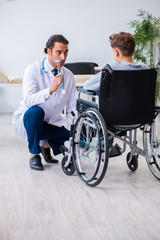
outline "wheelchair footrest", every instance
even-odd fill
[[[65,153],[69,151],[68,150],[64,145],[61,145],[60,148],[60,150],[63,155],[64,157],[65,155]]]

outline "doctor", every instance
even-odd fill
[[[68,41],[63,35],[54,35],[49,38],[46,44],[44,51],[49,56],[42,61],[36,62],[28,66],[24,72],[23,85],[23,93],[19,108],[13,114],[12,122],[16,133],[20,136],[24,137],[26,136],[28,140],[28,145],[30,156],[29,165],[31,169],[38,170],[43,170],[43,166],[41,160],[40,154],[41,152],[46,162],[53,163],[59,162],[51,156],[50,149],[51,147],[54,155],[60,154],[60,145],[63,145],[65,141],[69,139],[69,125],[61,116],[62,110],[66,107],[69,114],[76,111],[76,87],[73,75],[68,69],[63,66],[68,54]]]

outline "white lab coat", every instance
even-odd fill
[[[62,83],[58,88],[51,96],[49,90],[49,89],[53,81],[54,77],[51,71],[53,68],[48,61],[48,59],[45,59],[44,64],[44,69],[42,76],[41,73],[42,62],[36,62],[32,64],[27,67],[24,73],[23,84],[23,92],[19,108],[13,113],[12,121],[15,131],[19,136],[26,137],[26,133],[25,128],[23,122],[23,117],[25,112],[32,106],[37,105],[43,108],[45,115],[44,120],[50,124],[60,127],[64,126],[65,128],[69,129],[69,125],[67,121],[61,116],[62,111],[66,106],[69,114],[71,111],[76,112],[76,101],[77,95],[76,86],[73,75],[71,71],[64,67],[61,68],[61,71],[64,75],[64,88],[66,92],[63,96],[62,91]]]

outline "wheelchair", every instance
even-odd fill
[[[156,68],[141,70],[112,70],[109,64],[102,72],[100,87],[99,93],[78,88],[78,93],[77,108],[78,116],[74,115],[71,126],[70,136],[68,149],[64,146],[62,150],[64,156],[61,163],[62,168],[65,174],[69,175],[73,175],[75,171],[81,180],[85,182],[89,186],[94,187],[101,183],[106,173],[109,160],[109,153],[112,148],[112,143],[114,138],[119,139],[122,144],[120,148],[120,154],[123,154],[126,150],[126,146],[129,146],[130,150],[127,155],[126,162],[129,169],[133,172],[137,170],[138,166],[138,159],[139,155],[144,156],[151,173],[160,181],[160,107],[155,106],[155,91],[159,61]],[[143,143],[139,146],[137,139],[137,130],[141,130],[142,134]]]

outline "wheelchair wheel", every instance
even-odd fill
[[[75,168],[80,179],[84,181],[88,185],[93,187],[99,184],[102,180],[106,172],[108,164],[108,155],[109,149],[107,129],[104,120],[102,116],[97,109],[90,108],[80,115],[75,124],[73,135],[73,153],[74,158]]]
[[[155,119],[152,124],[146,124],[144,128],[143,139],[144,149],[146,154],[146,158],[147,164],[150,170],[155,177],[159,180],[160,180],[160,112],[157,112],[156,115]]]
[[[132,172],[133,170],[133,172],[137,170],[138,166],[138,155],[132,156],[131,162],[130,159],[131,153],[130,151],[127,155],[127,159],[126,157],[128,167]]]
[[[62,169],[63,170],[65,174],[70,176],[74,174],[75,170],[74,164],[72,158],[72,156],[70,161],[67,167],[66,164],[68,159],[68,155],[67,155],[65,156],[64,156],[61,163]]]

